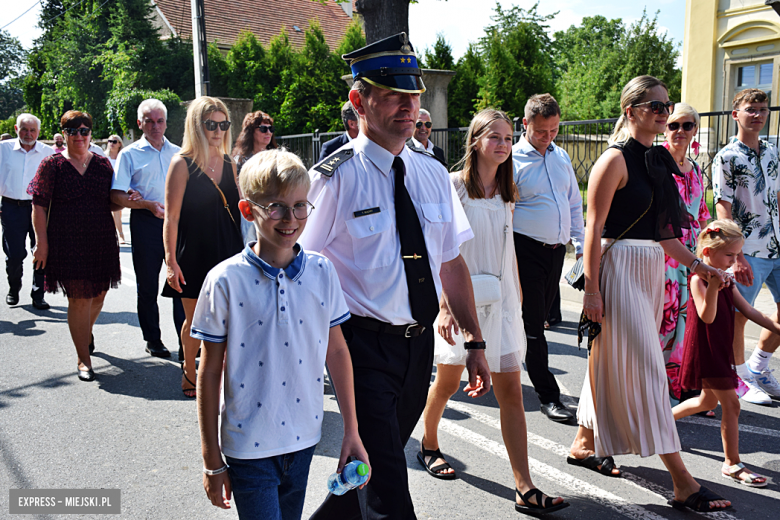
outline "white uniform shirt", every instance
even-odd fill
[[[108,157],[106,153],[101,147],[94,143],[90,143],[89,149],[88,150],[94,154],[104,157]]]
[[[164,204],[166,178],[170,164],[174,155],[180,151],[180,147],[170,143],[164,136],[164,142],[160,152],[155,148],[144,137],[122,149],[117,158],[113,183],[111,189],[126,192],[131,188],[139,192],[145,200]]]
[[[228,456],[241,459],[264,458],[298,451],[312,446],[320,440],[323,415],[323,373],[330,329],[350,318],[335,268],[323,255],[300,250],[292,263],[284,270],[272,267],[254,254],[251,242],[242,252],[216,265],[206,277],[199,296],[191,329],[191,337],[215,343],[227,342],[224,373],[220,431],[222,452]]]
[[[405,272],[396,225],[394,190],[393,154],[361,134],[341,149],[354,149],[354,156],[339,166],[330,179],[315,170],[310,171],[312,182],[308,200],[315,206],[300,240],[305,249],[321,252],[334,263],[339,276],[351,314],[370,317],[397,325],[413,323]],[[460,244],[474,237],[468,221],[446,170],[436,159],[410,150],[405,145],[399,156],[404,162],[406,171],[405,184],[416,210],[424,235],[437,294],[441,294],[440,268],[442,263],[458,258]]]
[[[0,196],[6,197],[18,200],[31,200],[32,196],[27,193],[27,189],[35,174],[41,161],[45,158],[56,153],[53,148],[37,140],[35,146],[28,152],[22,148],[19,138],[17,138],[0,142]]]

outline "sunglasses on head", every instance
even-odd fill
[[[117,140],[110,139],[106,141],[110,144],[117,144],[121,141]]]
[[[696,125],[694,122],[687,122],[681,123],[677,122],[667,123],[668,130],[672,131],[676,131],[682,126],[683,131],[690,131],[694,129]]]
[[[219,127],[223,131],[227,131],[230,127],[232,121],[225,121],[217,122],[209,119],[202,122],[204,126],[207,131],[215,131]]]
[[[675,103],[670,101],[665,103],[660,101],[649,101],[647,102],[639,103],[631,106],[637,107],[635,106],[649,105],[652,112],[659,115],[661,115],[665,109],[670,115],[674,109]]]
[[[274,129],[275,130],[273,125],[267,125],[261,124],[256,126],[256,130],[257,129],[262,133],[274,133]]]
[[[82,127],[80,128],[62,128],[63,132],[71,136],[79,134],[82,136],[88,136],[91,132],[91,128]]]
[[[427,129],[430,129],[432,126],[432,122],[425,122],[419,121],[416,124],[417,129],[418,128],[420,128],[424,125]]]

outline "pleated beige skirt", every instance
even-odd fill
[[[595,339],[590,356],[577,414],[579,424],[594,431],[596,455],[600,457],[625,454],[636,454],[645,457],[655,454],[667,454],[680,451],[680,443],[670,404],[663,352],[659,347],[658,332],[661,324],[664,296],[664,251],[658,243],[650,240],[619,240],[607,253],[603,260],[600,281],[605,308],[601,334]],[[603,240],[602,247],[611,241]]]

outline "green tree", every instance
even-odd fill
[[[556,88],[564,119],[569,120],[595,119],[616,117],[620,114],[619,101],[622,88],[631,78],[645,74],[650,74],[663,80],[669,87],[670,100],[680,100],[681,84],[681,71],[675,66],[679,53],[673,41],[666,35],[658,35],[657,14],[651,20],[644,12],[642,18],[627,28],[620,19],[609,20],[602,16],[585,17],[580,26],[573,26],[565,31],[555,33],[554,53],[557,72]]]
[[[8,118],[15,111],[24,105],[23,94],[23,79],[25,71],[26,53],[18,39],[13,37],[6,31],[0,31],[0,119]]]
[[[456,73],[448,87],[448,127],[464,127],[469,125],[475,111],[479,95],[479,78],[485,74],[485,65],[476,45],[470,44],[466,52],[458,61],[454,68]]]
[[[452,54],[452,47],[446,40],[443,33],[437,33],[437,38],[431,50],[426,48],[423,53],[423,62],[425,68],[441,70],[454,70],[455,64]]]
[[[229,63],[215,42],[208,43],[208,57],[209,79],[210,85],[209,92],[211,96],[218,97],[231,97],[229,88],[231,72]]]
[[[256,95],[265,95],[272,90],[266,72],[266,50],[253,34],[248,31],[242,31],[235,43],[227,53],[227,61],[230,72],[228,85],[231,97],[254,99]]]

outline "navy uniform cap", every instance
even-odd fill
[[[360,79],[376,87],[406,93],[422,93],[426,90],[422,80],[422,74],[413,48],[406,34],[403,32],[373,43],[341,57],[350,65],[354,81]]]

